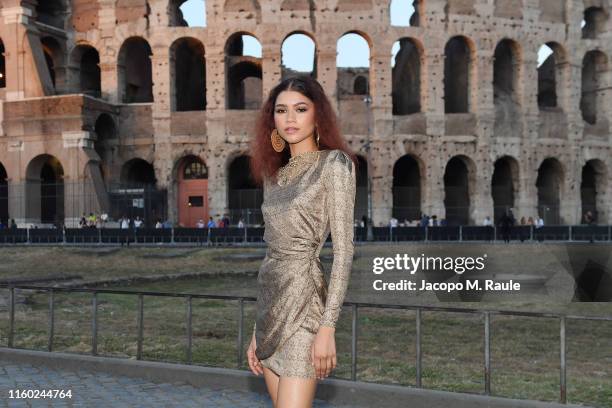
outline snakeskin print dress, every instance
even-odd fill
[[[276,181],[264,180],[264,200],[261,207],[265,224],[264,239],[268,246],[266,254],[258,273],[257,315],[254,329],[257,347],[255,353],[262,364],[281,376],[317,378],[311,362],[311,346],[320,325],[335,327],[340,313],[348,285],[354,249],[353,236],[353,224],[356,183],[355,165],[348,155],[340,150],[322,150],[302,153],[290,158],[289,162],[279,170]],[[328,286],[319,257],[322,246],[332,232],[333,262]]]

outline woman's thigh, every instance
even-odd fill
[[[278,385],[278,393],[275,408],[311,408],[315,395],[317,383],[317,379],[311,379],[295,377],[280,377]]]

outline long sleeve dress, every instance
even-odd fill
[[[267,178],[264,182],[264,200],[261,207],[265,224],[264,239],[268,245],[266,255],[259,269],[258,279],[257,315],[254,329],[257,347],[255,354],[264,366],[274,371],[277,375],[307,378],[317,378],[311,362],[311,346],[320,325],[335,327],[347,290],[354,250],[353,235],[353,222],[356,184],[355,165],[348,155],[340,150],[323,150],[298,154],[290,158],[289,162],[279,170],[276,183]],[[320,251],[331,231],[332,238],[333,262],[328,286],[319,257]]]

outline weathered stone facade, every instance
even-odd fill
[[[518,216],[555,215],[548,218],[553,223],[579,223],[586,209],[596,211],[598,224],[612,223],[612,134],[609,121],[612,116],[612,22],[608,0],[429,0],[415,3],[418,11],[409,27],[390,26],[389,1],[371,0],[206,0],[207,27],[186,27],[179,10],[182,0],[31,0],[1,0],[0,37],[4,53],[0,111],[0,173],[6,173],[4,215],[24,223],[42,222],[36,182],[62,182],[64,199],[80,196],[67,191],[83,181],[90,185],[92,198],[55,211],[72,221],[86,211],[98,211],[109,206],[109,182],[152,182],[167,193],[167,217],[178,222],[181,203],[179,183],[186,159],[206,164],[205,211],[212,216],[258,206],[230,203],[231,190],[247,189],[248,176],[232,188],[229,173],[235,159],[246,154],[260,100],[281,78],[281,43],[289,34],[298,32],[310,36],[316,44],[316,77],[329,93],[351,147],[365,159],[368,137],[374,224],[385,224],[392,215],[403,220],[419,212],[476,224],[510,206]],[[370,48],[370,69],[336,69],[337,40],[349,31],[363,36]],[[241,34],[256,37],[262,46],[262,58],[242,55]],[[539,69],[538,51],[546,43],[554,53]],[[363,216],[365,191],[361,177],[356,218]],[[403,38],[394,69],[390,63],[392,45]],[[363,80],[372,99],[370,110],[363,100]]]

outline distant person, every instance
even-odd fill
[[[239,228],[245,228],[245,225],[242,219],[243,218],[239,219],[237,226]]]
[[[207,224],[207,228],[215,228],[216,226],[216,225],[212,217],[209,217],[209,220]]]
[[[161,219],[157,219],[155,226],[155,229],[159,229],[163,228],[163,223],[162,225]]]
[[[482,225],[485,226],[489,227],[493,225],[493,223],[490,216],[486,216],[484,220]]]
[[[123,229],[129,229],[130,225],[130,219],[124,216],[120,219],[120,228]]]
[[[134,228],[137,229],[142,227],[143,221],[138,215],[134,221]]]
[[[11,229],[16,229],[18,228],[16,223],[14,219],[11,219],[10,226]]]
[[[196,224],[196,228],[201,229],[205,228],[205,225],[203,219],[199,219],[197,223]]]

